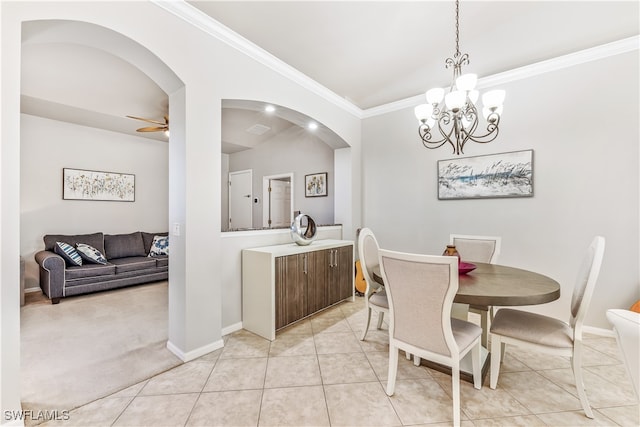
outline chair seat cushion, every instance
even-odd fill
[[[460,352],[464,352],[482,333],[482,329],[478,326],[470,322],[469,322],[455,318],[451,318],[452,331]]]
[[[385,289],[381,291],[377,292],[372,295],[369,300],[369,304],[375,305],[381,307],[388,309],[390,307],[389,306],[387,297]]]
[[[536,344],[559,348],[573,348],[573,336],[571,327],[566,323],[557,319],[542,315],[519,310],[507,309],[500,309],[495,316],[490,329],[490,333],[494,334],[517,339]]]

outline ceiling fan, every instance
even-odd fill
[[[127,115],[126,117],[137,120],[143,121],[157,125],[158,126],[150,126],[144,127],[137,129],[137,132],[164,132],[169,137],[169,117],[165,115],[164,118],[164,122],[152,119],[138,117]]]

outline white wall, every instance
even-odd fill
[[[107,234],[129,233],[135,231],[168,231],[168,143],[21,114],[21,152],[20,191],[21,195],[20,252],[27,264],[25,288],[39,287],[38,267],[33,258],[35,252],[44,248],[42,237],[46,234],[80,234],[101,231]],[[62,168],[72,168],[135,174],[135,202],[62,200]]]
[[[221,158],[221,231],[227,230],[229,221],[229,206],[228,202],[229,188],[229,155],[222,153]]]
[[[363,225],[373,229],[383,248],[441,254],[450,233],[498,235],[503,237],[500,263],[537,271],[558,280],[562,286],[560,300],[531,309],[566,319],[575,277],[582,256],[594,235],[601,234],[608,240],[602,271],[585,324],[593,327],[610,328],[604,314],[607,308],[618,307],[628,308],[640,295],[638,268],[639,256],[639,103],[638,50],[632,52],[513,82],[502,86],[508,92],[498,140],[485,145],[469,143],[465,148],[465,156],[534,149],[534,198],[438,201],[437,196],[437,160],[455,157],[447,147],[432,150],[424,149],[417,135],[416,121],[411,108],[370,118],[363,121]]]
[[[294,199],[294,211],[300,211],[311,216],[317,224],[334,224],[334,216],[335,177],[334,170],[334,150],[307,130],[294,125],[288,129],[250,150],[246,150],[229,155],[229,172],[253,169],[253,196],[260,196],[261,202],[253,205],[253,228],[262,228],[264,202],[262,198],[264,176],[290,173],[294,173],[294,187],[292,192]],[[305,197],[305,174],[328,172],[328,197]]]

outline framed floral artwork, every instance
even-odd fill
[[[305,175],[305,197],[316,197],[327,196],[327,174],[325,171],[324,173],[320,173]]]

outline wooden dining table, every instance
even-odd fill
[[[459,287],[455,297],[454,302],[468,305],[479,312],[481,317],[483,356],[483,378],[487,371],[489,359],[487,350],[489,329],[488,319],[489,307],[522,306],[543,304],[559,299],[560,295],[560,284],[550,277],[534,272],[518,268],[486,263],[473,263],[476,267],[473,271],[459,275]],[[470,360],[465,362],[464,358],[461,367],[461,378],[472,381]],[[379,266],[374,266],[373,271],[373,278],[379,283],[384,285]]]

